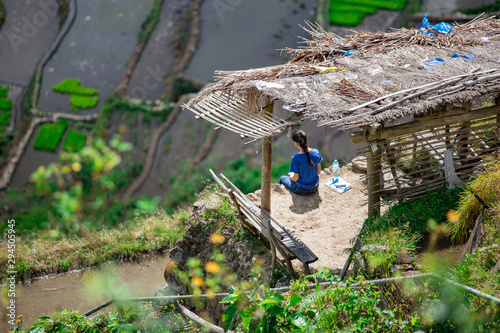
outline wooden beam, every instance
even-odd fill
[[[425,121],[415,121],[408,123],[385,128],[380,133],[372,134],[361,131],[351,133],[351,141],[354,143],[360,143],[370,141],[381,140],[413,133],[437,127],[462,123],[477,119],[500,114],[500,105],[496,105],[491,107],[483,109],[475,110],[466,113],[453,116],[449,116],[442,118],[438,118]]]
[[[367,161],[367,174],[372,175],[368,177],[368,215],[374,217],[378,215],[380,211],[380,181],[381,159],[381,151],[380,147],[374,151],[368,142]]]

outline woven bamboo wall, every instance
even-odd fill
[[[380,192],[381,197],[390,202],[415,198],[425,194],[429,190],[445,186],[444,159],[444,153],[447,149],[451,150],[456,174],[463,182],[467,181],[479,170],[478,166],[483,158],[497,153],[500,148],[500,116],[496,115],[467,122],[438,127],[410,134],[372,142],[370,149],[377,148],[381,156],[380,189],[371,192],[375,193]],[[366,178],[374,178],[375,174],[367,174]],[[368,148],[359,152],[366,153]]]

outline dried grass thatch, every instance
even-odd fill
[[[468,102],[481,95],[497,93],[500,89],[500,20],[480,17],[464,25],[454,25],[450,35],[428,36],[415,29],[400,29],[387,33],[355,32],[344,39],[310,24],[306,29],[312,37],[305,41],[306,46],[296,49],[288,49],[291,58],[287,64],[263,68],[232,72],[216,71],[217,81],[205,89],[185,106],[199,114],[214,113],[221,107],[227,109],[227,105],[205,103],[216,92],[220,101],[235,99],[246,102],[248,114],[259,114],[258,100],[262,95],[283,102],[287,110],[294,112],[301,111],[302,117],[319,121],[320,125],[339,127],[345,129],[392,120],[406,116],[422,115],[440,109],[445,105]],[[437,57],[446,61],[433,67],[426,63]],[[474,54],[473,59],[459,57],[451,58],[454,53],[467,56]],[[354,54],[350,56],[342,56],[347,50],[353,50]]]

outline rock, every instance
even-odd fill
[[[370,252],[372,253],[378,250],[383,252],[387,251],[387,247],[386,245],[378,244],[369,244],[363,246],[360,251],[362,253]]]
[[[397,271],[407,271],[412,270],[414,269],[413,265],[408,264],[404,264],[400,265],[396,264],[390,267],[390,271],[391,273]]]
[[[280,184],[271,184],[271,190],[277,193],[282,194],[284,193],[284,186]]]
[[[176,246],[170,252],[170,256],[169,254],[170,259],[171,259],[178,263],[179,267],[183,268],[189,258],[189,256],[185,253],[184,253],[180,247]]]
[[[329,167],[324,169],[321,171],[325,173],[323,174],[330,175],[332,174],[331,166]]]
[[[398,253],[397,256],[396,262],[399,264],[413,264],[415,260],[414,256],[404,253]]]
[[[366,157],[362,156],[356,156],[351,162],[354,167],[361,171],[366,172],[367,170],[367,162]]]
[[[261,190],[259,189],[260,190],[256,190],[254,193],[259,199],[261,196]]]

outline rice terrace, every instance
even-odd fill
[[[498,0],[142,0],[0,0],[0,226],[1,332],[500,332],[500,21]]]

